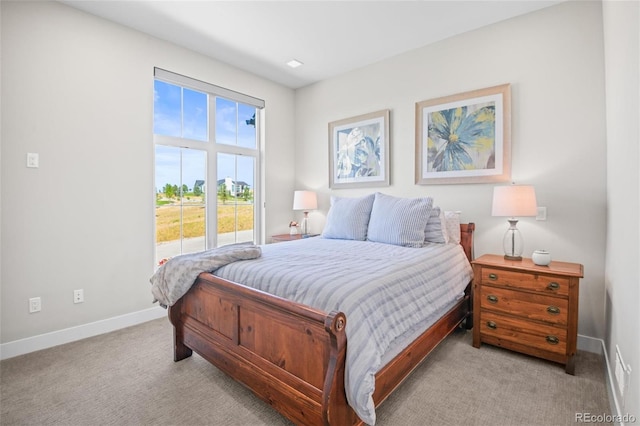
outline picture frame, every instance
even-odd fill
[[[511,96],[510,83],[424,101],[416,102],[416,149],[415,180],[416,184],[455,184],[501,182],[511,180]],[[452,132],[452,127],[459,131]]]
[[[389,176],[389,124],[390,110],[387,109],[340,120],[329,123],[329,187],[333,189],[346,188],[389,186],[390,181]]]

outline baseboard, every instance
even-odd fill
[[[605,344],[603,340],[587,336],[578,335],[578,343],[577,341],[578,350],[581,350],[601,354],[604,359],[605,378],[610,408],[611,406],[611,420],[616,425],[625,426],[625,424],[622,420],[624,417],[620,407],[615,388],[615,383],[613,377],[613,368],[609,361],[608,355]]]
[[[167,310],[157,306],[152,308],[94,322],[61,330],[43,334],[2,344],[0,344],[0,359],[6,359],[36,351],[87,338],[117,330],[167,316]]]
[[[577,347],[578,350],[585,351],[602,355],[604,351],[604,343],[602,339],[592,337],[578,334]]]

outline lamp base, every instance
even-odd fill
[[[304,214],[303,220],[301,225],[302,230],[302,234],[306,236],[307,235],[310,233],[309,230],[308,216],[308,212],[305,211]]]
[[[504,258],[505,260],[520,261],[524,260],[523,259],[522,256],[514,256],[506,255],[505,253]]]
[[[518,261],[522,261],[523,246],[523,242],[521,234],[516,225],[517,225],[518,220],[514,218],[510,218],[508,221],[510,225],[505,234],[503,239],[504,257],[505,260]]]

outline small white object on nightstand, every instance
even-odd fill
[[[532,255],[532,259],[535,264],[541,266],[548,266],[551,262],[551,257],[549,252],[545,250],[535,250]]]

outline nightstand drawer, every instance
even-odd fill
[[[526,320],[517,319],[489,312],[482,311],[480,315],[481,320],[479,325],[481,336],[491,336],[506,341],[518,344],[522,344],[545,351],[561,354],[566,353],[567,343],[567,329],[541,324],[533,323]]]
[[[504,313],[524,318],[539,320],[554,324],[567,326],[568,310],[568,301],[562,298],[521,292],[513,290],[498,288],[487,286],[483,286],[481,292],[481,297],[480,304],[481,308]]]
[[[548,294],[554,294],[566,296],[569,294],[569,279],[564,277],[549,276],[540,274],[524,273],[520,271],[510,271],[506,270],[489,268],[486,267],[482,269],[482,279],[483,283],[530,290]]]

